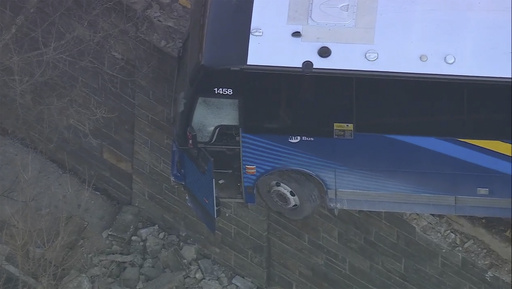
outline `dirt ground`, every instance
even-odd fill
[[[15,140],[0,136],[0,249],[10,247],[13,257],[10,263],[34,276],[43,274],[56,275],[55,269],[61,279],[71,269],[87,266],[87,257],[104,249],[106,245],[101,233],[110,227],[119,210],[118,205],[93,191],[88,183],[93,180],[85,180],[85,184],[52,163],[39,154],[23,146]],[[39,261],[38,252],[56,264],[60,264],[63,268],[57,269]],[[8,258],[0,253],[0,259]]]
[[[92,248],[97,248],[98,244],[93,242],[93,238],[101,238],[101,233],[111,225],[119,209],[116,203],[93,191],[90,186],[93,180],[85,180],[85,184],[72,175],[68,174],[38,153],[31,150],[11,139],[0,136],[0,219],[8,219],[18,210],[29,204],[35,212],[41,216],[49,213],[59,216],[63,215],[76,216],[87,223],[87,227],[84,231],[85,238],[92,243]],[[87,243],[83,245],[87,247]]]

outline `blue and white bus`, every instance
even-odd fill
[[[211,0],[194,2],[189,33],[182,50],[173,105],[175,124],[172,166],[172,178],[186,186],[190,203],[211,230],[215,230],[215,218],[219,216],[219,201],[242,201],[250,204],[260,197],[272,209],[289,218],[302,220],[321,205],[336,210],[343,209],[488,216],[511,218],[511,4],[508,0],[485,1],[331,0]]]

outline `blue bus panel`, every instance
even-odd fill
[[[368,134],[356,133],[353,139],[313,138],[305,136],[285,136],[261,134],[257,135],[242,133],[242,158],[244,167],[254,167],[254,172],[243,176],[244,187],[248,190],[255,185],[259,177],[277,169],[295,169],[308,172],[323,182],[327,190],[327,206],[331,208],[365,210],[429,213],[498,217],[510,218],[511,210],[511,169],[510,142],[489,142],[490,145],[481,146],[462,140],[446,138]]]

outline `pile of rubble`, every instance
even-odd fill
[[[511,281],[511,247],[510,231],[508,231],[506,236],[498,236],[485,229],[475,225],[465,225],[467,222],[466,218],[452,216],[408,213],[404,213],[403,217],[429,238],[436,243],[450,251],[457,253],[473,261],[483,268],[488,270],[488,277],[495,275],[510,283]]]
[[[133,289],[137,288],[154,289],[188,288],[207,289],[256,289],[257,287],[248,280],[232,273],[208,258],[203,258],[197,245],[190,243],[186,234],[171,235],[163,231],[157,226],[143,226],[138,219],[138,209],[130,206],[125,206],[121,210],[112,227],[102,234],[109,248],[102,253],[90,256],[90,267],[85,273],[71,272],[63,281],[60,289]]]
[[[194,244],[189,236],[181,232],[166,232],[143,219],[138,208],[131,206],[119,206],[81,183],[71,175],[66,174],[42,156],[0,135],[0,231],[0,288],[59,289],[111,289],[154,288],[159,289],[180,288],[209,289],[213,288],[252,289],[257,288],[250,281],[234,274],[207,258],[207,254]]]

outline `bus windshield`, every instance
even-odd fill
[[[195,129],[197,136],[197,141],[202,143],[212,141],[214,129],[220,125],[239,125],[238,112],[238,100],[236,99],[217,98],[207,97],[199,97],[196,106],[191,125]]]

